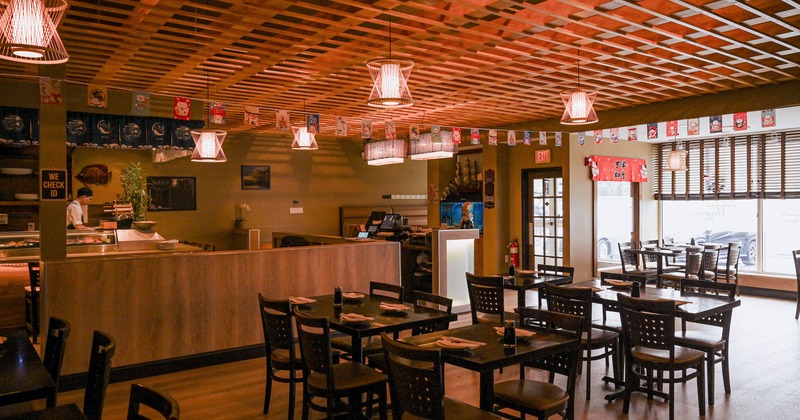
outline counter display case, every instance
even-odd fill
[[[39,231],[17,231],[15,232],[0,232],[0,261],[24,261],[39,258]],[[76,254],[99,253],[115,250],[116,246],[114,230],[69,230],[67,234],[67,256]]]

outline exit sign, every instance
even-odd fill
[[[550,163],[551,161],[551,153],[550,149],[539,149],[535,151],[535,163],[539,164],[540,163]]]
[[[66,170],[58,169],[42,169],[40,172],[41,179],[40,192],[40,200],[65,200],[67,197],[67,174]]]

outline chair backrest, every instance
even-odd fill
[[[734,269],[738,273],[738,267],[739,259],[741,252],[741,243],[737,242],[730,242],[728,246],[726,261],[726,265],[728,270]]]
[[[701,264],[703,269],[712,271],[716,270],[718,264],[719,256],[719,249],[705,249],[703,252],[702,262]]]
[[[179,405],[176,400],[166,393],[140,384],[132,384],[128,408],[127,420],[144,420],[149,419],[139,413],[141,405],[149,407],[162,415],[165,420],[178,420],[180,413]]]
[[[101,420],[106,390],[108,384],[111,366],[111,361],[116,349],[116,340],[108,334],[100,331],[94,331],[93,335],[84,401],[84,415],[90,420]]]
[[[700,252],[693,252],[687,248],[686,255],[686,264],[684,272],[687,276],[691,275],[699,277],[697,278],[702,278],[701,273],[703,266],[702,261],[703,255],[702,251]]]
[[[258,297],[267,357],[276,349],[284,349],[288,350],[290,360],[293,364],[296,358],[293,342],[294,336],[294,327],[292,323],[292,314],[291,303],[287,300],[278,300],[268,299],[259,293]]]
[[[537,270],[543,273],[561,275],[565,277],[574,277],[574,267],[553,265],[541,264],[537,264]]]
[[[447,297],[419,291],[414,291],[414,303],[417,307],[422,306],[446,312],[448,314],[452,313],[453,300]],[[417,335],[432,332],[446,330],[449,328],[450,321],[439,321],[441,322],[428,323],[412,328],[412,335]]]
[[[632,281],[640,281],[642,278],[639,276],[632,274],[620,273],[616,272],[604,271],[600,272],[601,284],[606,284],[605,281],[611,279],[609,280]]]
[[[379,296],[388,297],[396,300],[402,302],[404,298],[404,289],[402,286],[393,284],[371,281],[370,284],[370,296]]]
[[[800,301],[800,250],[793,250],[792,252],[795,268],[797,281],[797,285],[798,301]]]
[[[623,272],[627,271],[628,267],[637,268],[639,267],[639,255],[634,253],[628,252],[626,251],[635,248],[639,248],[639,243],[634,241],[629,242],[622,242],[618,243],[619,253],[621,261],[621,265]]]
[[[674,360],[675,318],[675,300],[655,300],[629,297],[623,294],[618,294],[618,301],[620,305],[622,326],[626,353],[629,357],[631,349],[637,346],[670,351],[670,360]]]
[[[592,318],[592,300],[593,292],[591,288],[566,287],[546,283],[545,286],[547,298],[547,306],[550,311],[577,316],[582,318],[583,322],[581,328],[581,332],[589,332]],[[591,341],[591,334],[589,334],[589,341]]]
[[[479,321],[478,314],[498,315],[501,323],[504,319],[504,293],[503,278],[498,276],[479,276],[466,272],[466,278],[471,309],[472,323],[476,325]]]
[[[36,291],[36,288],[40,287],[40,265],[39,261],[29,261],[28,264],[29,281],[30,283],[32,293]]]
[[[288,247],[307,246],[311,244],[304,238],[300,236],[296,236],[288,235],[290,236],[285,236],[281,238],[280,247]]]
[[[656,268],[659,258],[663,258],[661,255],[653,254],[642,254],[642,266],[644,269],[651,268]],[[640,242],[640,247],[651,246],[656,247],[660,242],[656,239],[657,240],[645,240]],[[648,263],[652,263],[654,264],[648,267]]]
[[[704,296],[712,293],[730,301],[734,300],[736,296],[736,290],[737,288],[735,283],[722,283],[688,279],[681,279],[680,290],[682,296]],[[724,312],[708,316],[700,319],[694,320],[691,322],[719,327],[723,328],[723,336],[727,339],[729,333],[732,314],[733,310],[729,310]],[[686,321],[682,319],[683,328],[685,329]]]
[[[334,389],[334,372],[332,368],[334,364],[334,359],[330,339],[330,327],[328,317],[319,317],[307,315],[294,308],[294,314],[303,364],[304,378],[308,378],[312,372],[321,374],[326,376],[327,380],[327,388],[330,390]]]
[[[666,237],[662,238],[662,245],[667,246],[668,246],[674,245],[675,242],[673,237]]]
[[[71,327],[70,323],[62,319],[51,317],[49,321],[47,336],[44,352],[43,363],[56,386],[56,391],[58,390],[59,380],[64,357],[67,339],[71,331]]]
[[[402,417],[402,413],[408,413],[421,418],[430,419],[444,419],[444,407],[443,400],[445,388],[444,383],[444,372],[440,349],[436,348],[413,346],[393,340],[385,333],[381,333],[382,341],[386,363],[393,409]]]

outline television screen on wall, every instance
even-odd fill
[[[476,228],[483,234],[483,202],[440,202],[440,223],[447,225],[449,227],[460,227],[463,218],[465,214],[472,215],[472,220]]]

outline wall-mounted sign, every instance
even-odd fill
[[[62,169],[42,169],[40,173],[40,200],[66,200],[67,196],[67,171]]]
[[[591,175],[593,181],[609,181],[632,182],[648,182],[648,176],[645,159],[602,156],[590,156],[587,160],[587,165],[591,167]]]
[[[536,164],[545,163],[550,163],[551,161],[551,153],[550,149],[539,149],[535,151],[535,162]]]

